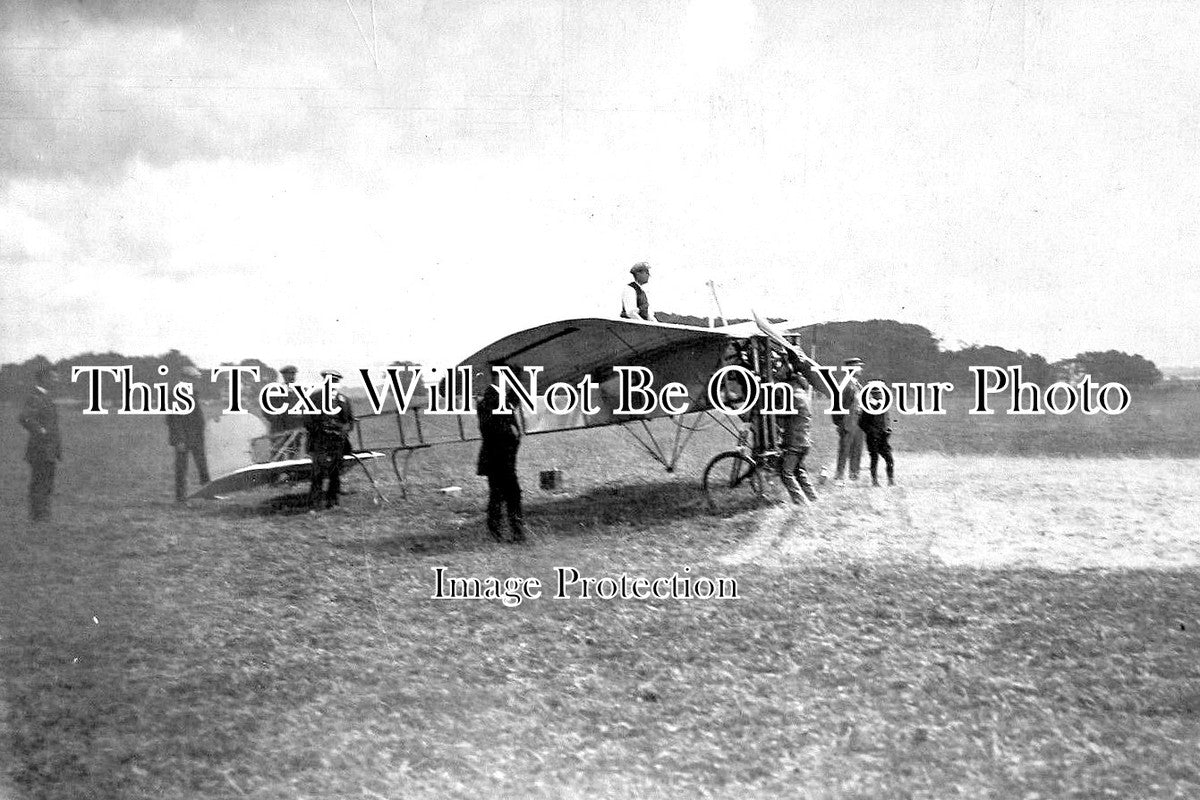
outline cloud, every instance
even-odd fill
[[[165,167],[181,161],[227,158],[270,160],[302,153],[361,162],[374,158],[437,157],[475,151],[521,154],[543,145],[546,126],[558,128],[559,108],[554,98],[563,66],[557,36],[558,6],[550,3],[516,6],[481,5],[448,12],[415,14],[401,5],[378,3],[374,30],[366,3],[177,2],[147,3],[20,5],[9,11],[0,56],[0,116],[11,156],[4,168],[8,175],[92,177],[111,181],[137,162]]]
[[[14,0],[7,4],[3,17],[8,24],[50,26],[78,23],[112,22],[127,23],[175,24],[191,20],[195,15],[199,0]],[[233,1],[229,0],[228,5],[233,6]]]
[[[310,108],[294,106],[269,89],[256,90],[254,84],[305,82],[304,62],[284,65],[273,63],[269,35],[262,51],[228,46],[244,43],[227,28],[264,29],[267,22],[252,5],[220,4],[231,16],[218,26],[210,3],[207,18],[198,18],[196,3],[124,3],[80,7],[62,5],[18,16],[7,32],[7,46],[0,54],[6,91],[0,93],[0,117],[4,118],[10,155],[8,175],[115,177],[135,162],[159,165],[238,154],[288,152],[310,138],[314,120]],[[285,27],[268,32],[279,38],[286,35]]]
[[[838,5],[678,3],[376,3],[377,31],[364,0],[320,2],[72,3],[9,5],[0,56],[0,143],[11,157],[0,168],[0,269],[4,269],[4,312],[39,319],[3,344],[24,353],[51,340],[68,319],[91,341],[210,347],[216,359],[244,356],[234,334],[211,335],[194,306],[205,303],[254,332],[258,357],[288,357],[298,331],[313,331],[311,348],[333,358],[344,337],[382,350],[381,358],[424,357],[408,343],[432,341],[453,351],[446,331],[469,319],[478,338],[560,315],[610,313],[613,287],[634,260],[655,262],[656,304],[676,311],[711,311],[703,280],[725,286],[726,313],[777,304],[816,318],[898,315],[968,339],[1039,349],[1068,342],[1081,325],[1048,321],[1085,291],[1110,327],[1149,338],[1141,319],[1168,319],[1145,275],[1188,299],[1200,289],[1188,271],[1200,242],[1192,211],[1198,183],[1189,170],[1198,123],[1194,45],[1198,22],[1174,6],[1046,8],[1030,15],[1025,34],[1012,8],[999,7],[986,37],[987,4],[947,5],[944,14]],[[85,286],[95,306],[81,314],[67,289]],[[278,329],[259,322],[274,308],[287,309],[289,325]],[[311,310],[313,293],[339,298],[326,315]],[[708,65],[706,52],[730,44]]]

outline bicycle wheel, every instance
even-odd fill
[[[764,494],[764,475],[752,459],[740,451],[727,451],[716,456],[709,462],[703,474],[702,485],[710,510],[714,512],[728,511],[755,503]]]

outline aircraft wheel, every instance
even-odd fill
[[[710,461],[703,474],[702,488],[705,493],[710,510],[714,513],[733,509],[762,497],[765,489],[764,475],[753,460],[740,451],[727,451],[716,456]]]

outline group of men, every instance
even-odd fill
[[[343,376],[338,370],[328,369],[320,373],[322,380],[330,383],[333,413],[322,410],[318,413],[271,415],[267,417],[269,433],[273,444],[272,460],[283,460],[299,456],[302,442],[313,463],[308,503],[312,512],[322,506],[327,509],[339,504],[340,478],[344,457],[352,452],[349,438],[355,422],[351,402],[340,389]],[[205,414],[201,403],[197,402],[195,409],[188,415],[166,415],[170,444],[175,450],[175,498],[178,503],[186,502],[188,455],[192,455],[201,485],[210,481],[204,442]],[[302,390],[294,383],[298,370],[292,364],[278,370],[284,385],[297,395]],[[198,369],[188,366],[180,373],[190,379],[201,377]],[[311,406],[321,408],[319,388],[309,397]],[[291,396],[288,405],[294,405],[299,396]]]
[[[839,482],[848,473],[850,480],[856,481],[859,477],[864,441],[869,455],[869,469],[873,486],[879,486],[878,464],[881,459],[885,462],[888,485],[894,485],[894,462],[890,442],[891,429],[889,416],[886,411],[875,413],[867,411],[859,401],[863,386],[856,375],[848,381],[842,392],[841,403],[846,410],[842,413],[832,415],[834,425],[838,433],[838,449],[834,479]],[[865,365],[861,358],[854,357],[843,361],[844,367],[862,369]],[[874,387],[873,394],[879,394],[880,390]]]
[[[272,459],[281,460],[300,456],[300,440],[306,441],[306,450],[313,462],[308,504],[313,513],[320,507],[331,508],[339,503],[341,470],[345,456],[352,453],[349,438],[355,421],[350,401],[340,389],[342,373],[331,368],[320,372],[322,380],[331,384],[331,411],[323,409],[318,413],[269,415],[268,427],[273,445]],[[202,404],[197,402],[192,412],[186,415],[166,415],[170,445],[175,449],[175,497],[177,504],[186,502],[188,461],[191,454],[201,485],[210,481],[204,440],[206,419]],[[278,372],[293,394],[302,391],[295,383],[297,368],[288,364]],[[180,372],[184,378],[194,379],[200,377],[200,371],[188,365]],[[321,408],[319,388],[309,397],[311,406]],[[287,405],[292,406],[299,397],[292,396]]]
[[[340,390],[342,373],[327,369],[320,374],[333,388],[337,413],[271,415],[268,419],[275,460],[299,456],[300,431],[306,432],[306,448],[314,463],[308,501],[311,510],[338,505],[341,469],[346,455],[352,453],[349,436],[355,423],[351,403]],[[476,471],[488,481],[487,527],[492,536],[502,541],[502,521],[507,513],[512,542],[526,539],[521,490],[515,467],[522,434],[515,414],[495,414],[500,398],[493,384],[484,392],[477,405],[481,442]],[[47,369],[38,371],[36,384],[27,399],[19,421],[31,433],[25,457],[31,466],[30,501],[31,517],[37,521],[48,517],[56,462],[62,458],[57,413],[49,393],[54,371]],[[175,502],[186,503],[189,460],[193,462],[201,485],[210,481],[205,442],[206,419],[202,403],[197,401],[192,412],[185,415],[166,414],[169,444],[174,451]],[[629,270],[633,278],[622,295],[622,318],[657,321],[643,286],[650,280],[650,265],[640,261]],[[285,385],[294,386],[298,368],[289,364],[278,371]],[[202,375],[193,365],[181,370],[181,378],[192,380]]]
[[[330,384],[335,412],[272,415],[268,419],[275,461],[298,456],[302,430],[313,465],[308,501],[311,510],[339,505],[341,470],[345,457],[353,452],[349,439],[355,420],[350,400],[340,390],[343,375],[336,370],[323,370],[320,377]],[[500,400],[494,372],[502,363],[492,363],[493,380],[477,404],[481,443],[476,472],[488,480],[487,528],[493,537],[502,541],[502,521],[506,511],[513,542],[526,539],[521,490],[515,467],[522,434],[515,414],[495,414]],[[35,384],[24,405],[19,421],[30,434],[25,457],[31,466],[30,515],[35,521],[48,518],[56,464],[62,454],[57,411],[49,395],[55,372],[48,367],[38,371]],[[846,411],[832,416],[839,440],[834,481],[858,478],[864,439],[870,458],[871,482],[878,487],[877,463],[883,459],[889,484],[894,484],[894,464],[889,439],[891,430],[888,415],[865,412],[859,400],[862,385],[855,376],[844,387],[842,400]],[[809,365],[797,358],[783,364],[781,375],[792,387],[797,414],[782,417],[780,473],[783,483],[795,503],[816,501],[816,495],[803,463],[812,445]],[[202,404],[197,401],[191,414],[166,416],[169,445],[174,449],[175,501],[185,503],[189,454],[202,484],[210,481],[205,445],[205,417]],[[621,318],[657,321],[644,288],[650,277],[650,264],[638,261],[630,270],[633,280],[623,289]],[[278,371],[285,385],[298,394],[296,366],[286,365]],[[191,365],[181,371],[182,378],[198,379],[201,372]],[[843,365],[862,368],[862,358],[848,358]]]
[[[842,391],[841,404],[845,411],[831,415],[838,437],[838,445],[834,481],[841,482],[848,473],[850,480],[855,481],[859,478],[864,440],[869,456],[869,469],[873,486],[879,486],[878,465],[880,460],[884,461],[888,485],[894,485],[894,460],[890,443],[891,427],[888,412],[868,412],[860,402],[862,385],[856,376],[848,380]],[[781,479],[794,503],[801,504],[817,501],[816,493],[804,467],[804,459],[812,446],[811,431],[812,410],[809,403],[810,365],[792,356],[781,365],[780,375],[793,389],[793,401],[798,413],[781,416],[781,454],[779,468]],[[861,369],[864,365],[862,358],[853,357],[842,362],[845,367]],[[879,393],[875,387],[871,393]]]
[[[855,481],[859,478],[864,441],[870,458],[870,471],[873,485],[878,486],[878,461],[884,460],[888,485],[894,485],[894,463],[890,443],[890,421],[887,413],[866,413],[858,399],[863,385],[856,376],[849,381],[842,391],[842,404],[846,411],[833,415],[833,423],[838,433],[838,448],[834,480],[842,481],[848,473],[850,480]],[[785,420],[781,428],[783,453],[780,466],[783,481],[794,501],[815,500],[815,494],[803,466],[803,460],[811,446],[811,409],[808,402],[809,366],[799,360],[790,360],[783,365],[782,378],[791,384],[798,413]],[[634,279],[624,287],[622,294],[621,318],[649,321],[657,321],[644,287],[650,278],[650,265],[646,262],[638,262],[629,270]],[[861,358],[854,357],[844,360],[844,366],[861,368],[865,365]]]
[[[349,439],[355,422],[351,401],[341,390],[342,372],[331,369],[320,372],[321,378],[330,385],[330,403],[326,407],[321,401],[321,388],[313,392],[305,405],[320,409],[318,413],[270,415],[268,424],[272,440],[283,443],[283,449],[274,450],[274,459],[298,456],[301,430],[313,464],[308,501],[312,513],[321,506],[328,509],[338,505],[341,491],[341,471],[346,456],[354,453]],[[19,422],[29,435],[24,457],[30,466],[29,503],[31,520],[38,522],[49,519],[56,469],[63,453],[58,412],[51,393],[57,382],[57,372],[49,366],[37,370],[19,415]],[[480,474],[487,476],[491,490],[488,511],[488,528],[499,539],[502,513],[506,508],[515,541],[524,538],[520,488],[516,474],[516,458],[521,434],[514,415],[492,415],[500,397],[492,387],[480,403],[480,422],[483,441],[478,464]],[[206,419],[203,403],[198,400],[189,414],[165,414],[169,445],[174,451],[174,487],[176,503],[186,503],[189,461],[193,462],[201,485],[210,481],[205,439]],[[297,401],[300,387],[295,385],[296,366],[288,365],[279,370],[285,384],[292,387]],[[180,370],[179,378],[194,381],[202,376],[199,370],[189,365]]]

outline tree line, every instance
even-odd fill
[[[1077,380],[1087,373],[1100,384],[1115,381],[1130,386],[1150,386],[1162,381],[1162,373],[1153,362],[1140,355],[1115,350],[1082,352],[1071,358],[1050,362],[1039,354],[989,345],[972,344],[958,349],[945,349],[932,332],[922,326],[890,320],[868,320],[818,323],[789,328],[789,332],[797,335],[805,352],[822,364],[835,365],[850,357],[860,357],[867,363],[863,373],[867,378],[888,381],[948,381],[957,385],[968,379],[970,366],[1023,367],[1024,379],[1045,386],[1059,380]],[[706,326],[707,318],[659,312],[655,315],[660,322]],[[737,324],[746,320],[730,319],[728,324]]]
[[[89,392],[88,380],[82,378],[71,382],[71,367],[100,366],[130,366],[134,380],[149,385],[165,382],[172,383],[178,379],[182,369],[189,366],[199,367],[191,358],[177,349],[172,349],[164,353],[153,355],[131,356],[111,351],[101,353],[87,352],[53,362],[40,354],[20,363],[6,363],[0,366],[0,401],[20,400],[32,384],[37,371],[47,366],[53,366],[60,375],[60,395],[86,401]],[[244,381],[243,399],[257,397],[257,387],[279,379],[277,370],[259,359],[244,359],[239,362],[222,362],[222,365],[258,366],[260,370],[260,381]],[[109,375],[102,375],[101,382],[103,397],[108,405],[119,401],[117,381]],[[201,399],[215,399],[220,396],[223,385],[201,381],[195,384],[196,396]],[[165,376],[160,373],[159,366],[167,367]]]
[[[890,381],[949,381],[957,386],[969,377],[968,366],[1022,366],[1025,379],[1045,386],[1057,380],[1076,380],[1088,373],[1099,383],[1114,381],[1137,387],[1154,385],[1162,380],[1162,373],[1153,362],[1140,355],[1115,350],[1082,352],[1073,357],[1052,363],[1039,354],[989,345],[971,345],[957,349],[944,349],[932,332],[922,326],[890,320],[871,320],[817,323],[790,329],[797,335],[804,350],[821,363],[835,365],[854,355],[866,361],[865,377]],[[175,348],[159,355],[129,356],[113,352],[81,354],[52,362],[40,354],[23,362],[0,364],[0,401],[20,400],[28,389],[38,368],[54,366],[62,376],[62,394],[84,401],[87,397],[87,381],[69,381],[72,366],[105,365],[131,365],[134,379],[148,384],[176,380],[182,367],[197,366],[191,358]],[[236,364],[260,367],[260,381],[244,383],[243,400],[255,398],[260,385],[278,380],[277,369],[258,359],[248,358]],[[656,314],[660,322],[708,326],[708,318],[661,312]],[[217,398],[222,387],[217,384],[200,383],[196,388],[200,398]],[[105,396],[117,399],[114,379],[103,378]],[[165,377],[158,372],[161,364],[169,370]],[[729,319],[729,325],[747,320]]]

